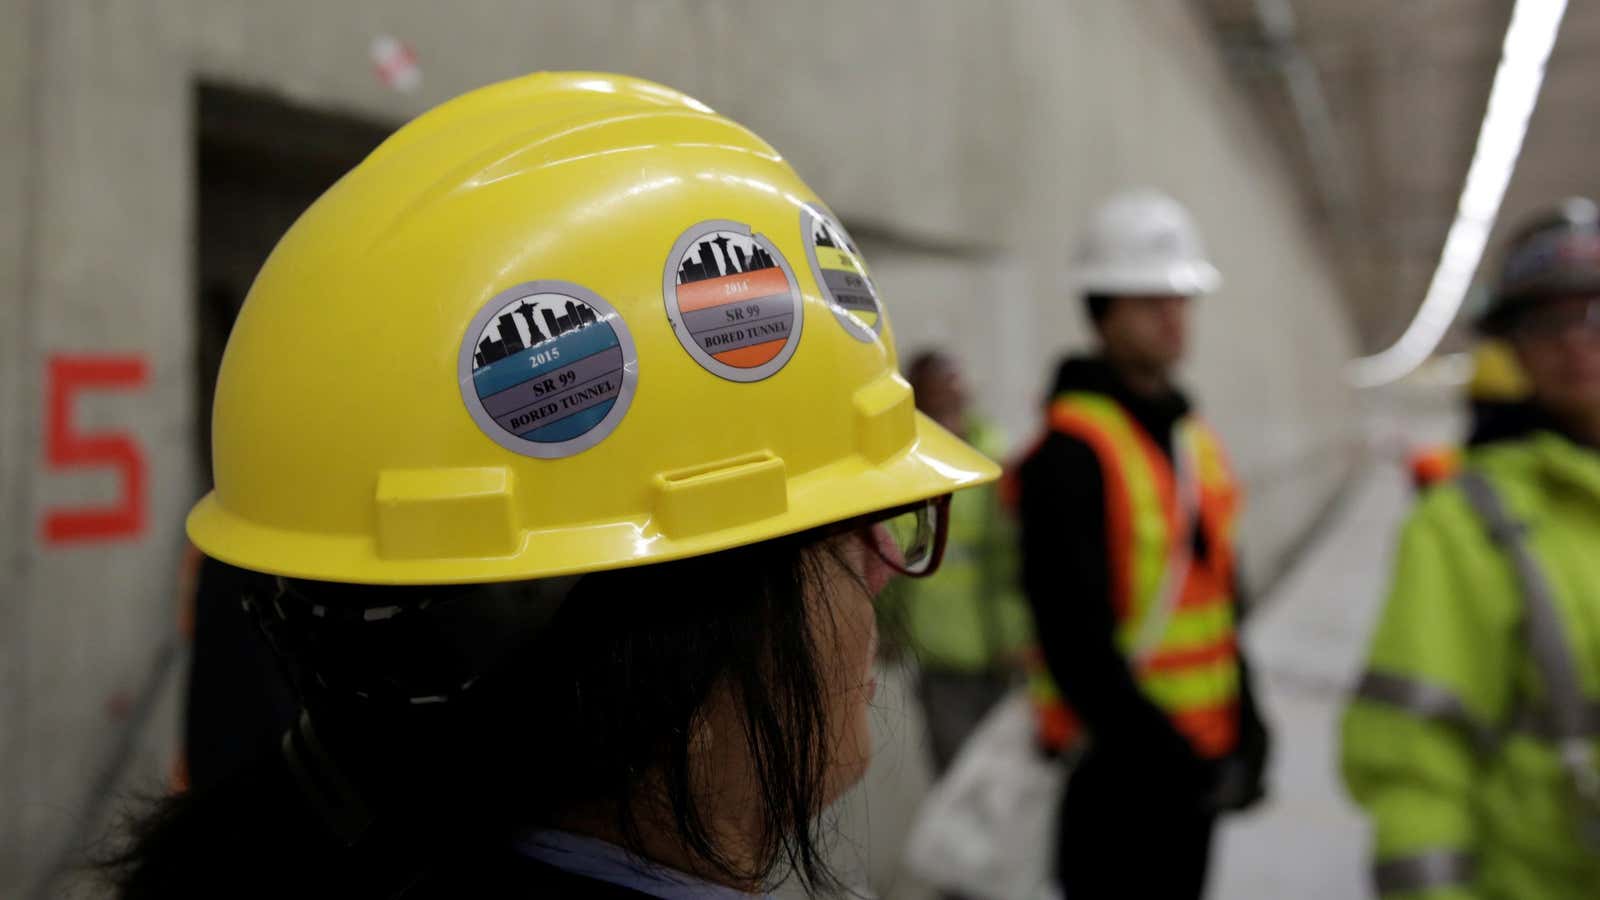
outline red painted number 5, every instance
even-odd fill
[[[119,497],[107,506],[45,510],[41,533],[45,543],[54,544],[135,538],[146,528],[146,459],[135,437],[124,431],[81,434],[74,423],[75,398],[88,391],[126,391],[144,387],[148,380],[148,365],[142,356],[53,356],[48,360],[44,439],[44,457],[51,470],[113,469],[120,482]]]

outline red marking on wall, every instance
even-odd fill
[[[82,434],[76,426],[73,416],[77,395],[92,391],[129,391],[145,387],[149,379],[149,367],[143,355],[102,356],[54,355],[47,361],[44,443],[44,458],[49,469],[75,471],[110,468],[117,472],[121,487],[117,500],[105,506],[45,510],[41,526],[41,538],[50,545],[132,539],[142,536],[147,526],[147,465],[145,456],[134,435],[124,430]]]

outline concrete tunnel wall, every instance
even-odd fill
[[[563,4],[486,0],[472,3],[171,0],[134,4],[0,0],[0,119],[11,124],[0,150],[0,280],[0,685],[0,896],[18,896],[103,816],[96,777],[158,788],[175,736],[174,596],[184,514],[200,489],[193,451],[193,89],[197,80],[230,84],[397,123],[465,89],[537,69],[623,70],[676,86],[752,127],[779,148],[860,235],[906,352],[934,342],[951,348],[969,367],[978,402],[1020,442],[1036,431],[1035,411],[1056,354],[1086,337],[1078,303],[1063,292],[1067,250],[1089,209],[1118,186],[1150,183],[1171,191],[1191,206],[1228,281],[1199,307],[1197,346],[1186,378],[1227,441],[1252,494],[1245,539],[1252,568],[1268,568],[1343,476],[1355,438],[1354,403],[1335,375],[1355,346],[1325,254],[1303,217],[1285,167],[1224,73],[1210,34],[1186,3],[1063,0],[746,3],[735,0],[588,0]],[[131,355],[149,366],[140,386],[81,395],[75,413],[78,430],[122,429],[135,437],[148,468],[145,526],[112,541],[47,543],[39,524],[50,509],[106,502],[120,485],[109,469],[53,469],[46,458],[50,358],[86,354]],[[373,75],[368,42],[387,32],[415,46],[425,79],[417,93],[393,93]]]

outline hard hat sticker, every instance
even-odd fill
[[[861,256],[842,226],[825,212],[805,205],[801,211],[802,234],[813,276],[828,301],[836,319],[854,338],[869,343],[875,341],[882,330],[884,317],[871,279]]]
[[[663,286],[666,311],[679,342],[703,368],[725,379],[740,382],[760,381],[779,371],[792,356],[798,344],[803,322],[800,293],[792,269],[771,241],[739,222],[715,220],[694,225],[677,240],[669,256]]]
[[[474,420],[493,441],[516,453],[549,459],[571,456],[599,443],[616,427],[629,407],[637,382],[637,354],[631,334],[615,309],[593,292],[575,284],[559,281],[532,281],[512,287],[493,297],[472,321],[460,351],[459,374],[462,395]]]

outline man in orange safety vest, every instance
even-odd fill
[[[1038,663],[1032,681],[1043,741],[1053,749],[1083,754],[1066,791],[1057,864],[1064,893],[1075,900],[1105,897],[1197,898],[1202,894],[1216,815],[1251,805],[1260,798],[1268,736],[1255,707],[1236,631],[1239,591],[1234,538],[1239,493],[1219,442],[1172,383],[1172,371],[1184,354],[1190,298],[1211,291],[1219,279],[1184,208],[1156,191],[1132,191],[1111,199],[1093,220],[1076,269],[1100,343],[1099,354],[1062,363],[1048,406],[1046,435],[1018,466],[1014,488],[1021,515],[1024,583],[1037,625]]]

